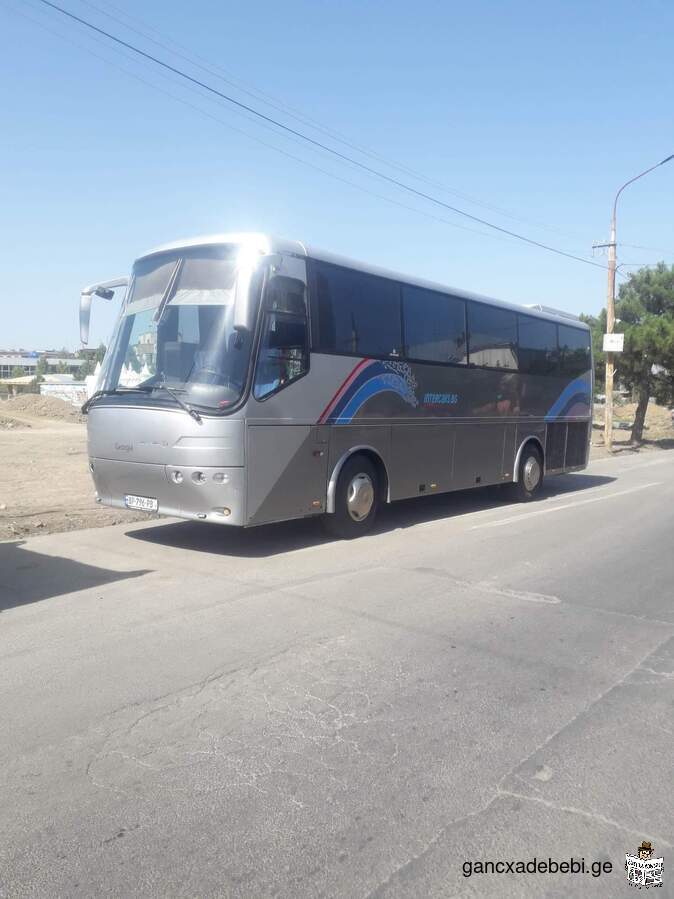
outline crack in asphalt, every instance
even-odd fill
[[[648,653],[620,678],[518,762],[511,767],[498,781],[494,793],[486,803],[475,811],[447,822],[425,845],[423,849],[411,856],[391,872],[386,879],[365,894],[363,899],[374,899],[383,895],[384,890],[402,874],[431,851],[450,830],[467,821],[480,816],[490,809],[499,799],[507,796],[540,804],[547,808],[593,820],[619,829],[628,834],[644,838],[644,832],[634,830],[626,825],[595,812],[561,804],[535,796],[529,796],[504,789],[502,785],[509,777],[516,776],[519,769],[556,739],[581,718],[586,715],[614,691],[621,688],[630,678],[642,669],[648,670],[643,663],[652,658],[658,658],[659,653],[672,638],[669,634],[664,640]],[[663,837],[651,834],[651,840],[672,849],[672,844]]]
[[[252,663],[240,664],[233,668],[217,669],[195,682],[168,692],[160,696],[128,704],[112,711],[101,720],[105,722],[134,707],[151,705],[132,721],[107,733],[100,748],[94,751],[85,768],[85,773],[95,787],[107,789],[122,789],[115,787],[109,787],[98,782],[92,774],[92,767],[114,753],[132,759],[119,750],[106,748],[116,738],[129,736],[143,721],[185,700],[195,700],[209,686],[229,677],[233,680],[240,673],[248,671],[251,676],[265,666],[277,660],[300,646],[301,642],[295,641],[286,647]],[[221,697],[216,696],[210,702],[214,702]],[[205,711],[201,709],[195,720]],[[322,638],[320,643],[330,638]],[[162,700],[170,700],[157,705]]]
[[[226,761],[235,777],[228,780],[230,786],[248,786],[266,794],[255,782],[260,777],[266,777],[275,772],[266,762],[258,769],[239,758],[239,748],[223,749],[216,744],[226,741],[240,743],[243,748],[261,749],[253,744],[249,748],[227,734],[216,735],[199,723],[223,697],[223,691],[240,682],[244,671],[246,684],[260,672],[264,675],[270,665],[299,648],[296,642],[282,650],[233,671],[213,672],[188,689],[177,691],[168,702],[153,706],[122,726],[110,731],[90,759],[86,769],[87,777],[96,787],[124,791],[119,784],[103,784],[94,768],[114,756],[153,771],[190,767],[202,760],[218,758]],[[344,638],[327,637],[317,641],[314,637],[304,648],[309,651],[309,664],[317,652],[313,665],[320,675],[313,678],[314,689],[299,688],[283,677],[281,681],[287,694],[287,705],[277,700],[275,706],[261,687],[257,695],[266,708],[271,721],[274,715],[284,725],[275,731],[280,742],[276,749],[283,757],[301,758],[301,754],[285,744],[298,740],[321,748],[327,739],[334,745],[343,744],[347,750],[360,756],[361,750],[357,740],[350,739],[342,732],[362,718],[361,710],[371,707],[371,698],[364,690],[345,688],[341,683],[322,676],[322,653],[335,642]],[[172,717],[168,726],[178,725],[180,732],[170,744],[151,735],[147,738],[141,737],[135,747],[133,733],[144,721],[167,710]],[[345,781],[337,777],[337,771],[319,758],[312,758],[311,763],[321,769],[334,784],[346,789]],[[277,769],[292,777],[310,777],[305,772],[292,770],[285,765]],[[195,702],[208,687],[216,688],[200,707]],[[189,745],[195,741],[203,741],[204,736],[210,740],[210,745],[198,750]],[[158,753],[165,755],[164,763],[152,764],[147,760]],[[349,669],[355,660],[348,656],[339,655],[340,661]],[[349,698],[353,706],[346,710],[338,701],[342,696]],[[288,800],[301,808],[305,805],[288,794]],[[328,695],[317,695],[320,688],[327,688]],[[304,722],[317,732],[309,734]],[[390,759],[397,757],[397,742]],[[181,715],[182,705],[188,706]]]
[[[550,800],[546,800],[541,797],[522,794],[512,791],[499,788],[498,793],[493,802],[501,796],[511,797],[521,800],[537,803],[551,809],[587,818],[602,824],[616,828],[624,832],[643,839],[645,835],[655,842],[668,848],[672,848],[672,844],[662,836],[651,833],[645,834],[643,829],[633,829],[620,822],[593,811],[588,811],[578,807],[564,805]]]

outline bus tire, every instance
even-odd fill
[[[381,498],[381,493],[379,473],[371,460],[362,454],[354,454],[344,464],[339,474],[335,492],[335,511],[323,516],[324,527],[331,536],[343,539],[351,539],[367,533],[373,528]]]
[[[529,443],[525,447],[520,460],[518,475],[518,481],[512,485],[517,500],[524,502],[533,500],[539,493],[543,482],[544,470],[542,454],[534,443]]]

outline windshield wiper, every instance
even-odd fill
[[[81,408],[81,413],[86,414],[94,401],[98,398],[103,396],[118,395],[129,392],[136,392],[149,394],[156,390],[163,390],[182,408],[196,421],[202,423],[202,417],[197,411],[182,400],[174,391],[161,381],[153,385],[149,385],[146,387],[125,387],[101,390],[97,391],[85,401]]]
[[[90,407],[96,399],[103,396],[116,395],[120,395],[126,392],[142,392],[141,389],[134,387],[117,387],[119,388],[105,389],[96,391],[85,401],[80,410],[82,414],[87,414]]]
[[[163,390],[172,397],[174,401],[190,415],[193,419],[199,423],[202,423],[202,417],[195,409],[181,399],[174,390],[168,387],[163,380],[161,380],[150,388],[151,391],[158,390]]]

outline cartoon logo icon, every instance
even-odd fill
[[[650,841],[643,841],[641,845],[638,848],[638,857],[642,860],[646,860],[652,858],[652,845]]]
[[[652,842],[644,840],[637,849],[637,855],[626,854],[625,868],[629,884],[638,888],[663,887],[663,876],[664,858],[653,858]]]

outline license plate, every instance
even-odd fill
[[[127,508],[151,512],[156,512],[158,509],[158,501],[154,498],[135,495],[125,495],[125,504]]]

